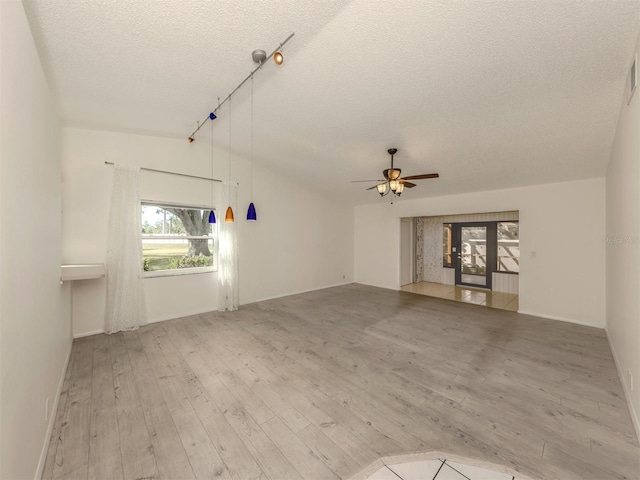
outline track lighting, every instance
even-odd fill
[[[206,117],[203,122],[199,122],[197,127],[188,139],[191,144],[194,140],[195,134],[199,131],[207,120],[214,120],[216,117],[216,113],[225,103],[231,99],[232,95],[236,93],[257,71],[263,67],[264,63],[271,58],[273,58],[276,65],[282,65],[284,58],[280,50],[296,33],[291,33],[284,41],[280,43],[270,55],[266,55],[266,51],[259,49],[252,51],[252,60],[259,65],[253,69],[249,75],[240,82],[221,103],[219,98],[217,108]]]
[[[252,51],[252,58],[255,63],[262,64],[267,59],[267,55],[265,51],[260,49],[259,49]]]

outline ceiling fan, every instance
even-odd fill
[[[380,196],[384,196],[391,192],[396,196],[400,196],[406,186],[409,189],[418,185],[407,180],[416,180],[434,178],[439,178],[439,173],[412,175],[410,176],[400,177],[402,169],[394,168],[394,155],[399,151],[395,148],[391,148],[387,151],[391,156],[391,168],[383,170],[384,179],[378,180],[368,180],[354,181],[351,183],[364,182],[378,182],[377,185],[367,188],[366,190],[378,189],[377,190]]]

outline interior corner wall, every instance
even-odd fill
[[[251,164],[243,158],[233,156],[231,180],[239,183],[236,217],[239,247],[240,304],[351,282],[353,278],[353,210],[257,164],[253,168],[253,200],[257,208],[258,222],[245,221],[251,194]],[[113,167],[104,165],[105,161],[209,177],[211,173],[211,142],[205,135],[190,145],[187,140],[63,127],[62,140],[63,182],[63,263],[105,263],[107,227],[113,172]],[[148,315],[151,322],[217,310],[217,273],[148,278],[144,280]],[[212,205],[212,182],[144,171],[142,171],[141,193],[142,199],[196,205]],[[106,286],[104,279],[73,282],[73,331],[76,336],[99,332],[103,327]],[[226,134],[225,125],[214,125],[214,177],[227,180],[228,176]],[[239,144],[247,139],[241,136],[249,131],[243,127],[242,110],[233,114],[239,125],[234,127],[234,137]],[[220,219],[227,206],[222,201],[215,205]],[[219,184],[215,184],[213,196],[217,200]]]
[[[399,252],[400,218],[520,210],[520,312],[603,328],[605,324],[605,246],[603,240],[605,232],[605,178],[585,180],[448,196],[396,201],[392,206],[386,198],[375,204],[356,206],[355,211],[355,282],[393,289],[399,289]]]
[[[640,412],[640,224],[640,88],[637,88],[634,95],[628,105],[626,91],[623,99],[615,137],[609,162],[606,180],[606,251],[607,331],[616,362],[629,403],[637,435],[640,437],[640,424],[638,420]],[[629,373],[633,376],[636,386],[633,391],[629,377]],[[640,39],[634,51],[640,52]]]
[[[0,99],[0,221],[0,479],[39,478],[53,421],[55,407],[71,345],[68,285],[60,286],[61,242],[61,175],[58,120],[22,4],[16,0],[3,0],[0,4],[0,58],[1,62]],[[49,410],[44,409],[48,399]]]

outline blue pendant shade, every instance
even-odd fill
[[[213,210],[211,210],[209,216],[208,223],[213,224],[217,223],[216,222],[216,219],[215,214]]]
[[[256,221],[257,219],[256,210],[253,202],[251,202],[249,206],[247,216],[247,220],[252,221]]]

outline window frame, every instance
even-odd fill
[[[517,220],[504,220],[496,221],[496,241],[497,253],[499,253],[499,241],[497,237],[497,231],[499,223],[514,223],[518,224],[518,246],[520,245],[519,224],[519,219]],[[496,267],[495,273],[505,274],[512,275],[519,275],[520,272],[507,271],[503,271],[499,269],[499,255],[496,254],[496,264],[495,269]],[[519,255],[518,260],[522,259]],[[520,267],[519,263],[518,264]]]
[[[453,257],[453,243],[454,245],[453,236],[453,223],[449,222],[444,222],[443,225],[443,268],[455,268]],[[448,237],[449,243],[449,253],[447,254],[445,252],[444,232],[447,230],[448,225],[449,233]],[[449,256],[449,264],[445,263],[445,255]]]
[[[213,249],[212,254],[213,266],[169,269],[145,271],[142,266],[143,278],[152,278],[176,276],[198,274],[213,273],[218,271],[218,252],[219,246],[218,223],[212,224],[211,235],[204,236],[182,235],[178,237],[169,235],[152,236],[153,239],[174,239],[178,238],[186,240],[193,239],[205,239],[213,241]],[[170,208],[176,208],[209,211],[213,210],[218,220],[218,213],[215,206],[198,205],[169,202],[165,202],[153,200],[142,200],[140,203],[140,215],[142,215],[142,207],[155,207],[163,209]],[[145,238],[150,238],[141,233],[142,238],[141,245],[142,247]]]

